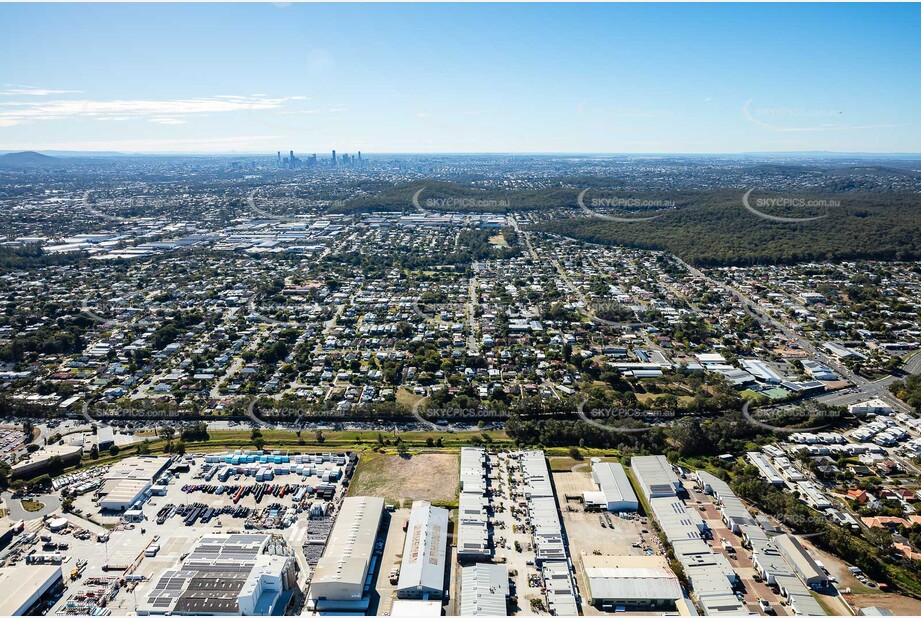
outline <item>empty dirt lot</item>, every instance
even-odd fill
[[[455,501],[458,495],[459,473],[459,465],[458,456],[454,454],[421,454],[406,456],[372,453],[362,454],[349,490],[349,496],[373,496],[385,498],[388,502],[399,503],[415,500],[444,501]]]

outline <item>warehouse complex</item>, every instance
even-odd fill
[[[612,512],[629,511],[637,511],[639,506],[637,497],[621,464],[597,461],[593,461],[591,474],[593,482],[598,486],[598,491],[584,493],[584,501],[587,509],[598,509]]]
[[[828,585],[828,576],[818,565],[814,559],[805,550],[795,537],[785,534],[773,538],[772,542],[791,567],[796,575],[808,586],[818,588],[823,588]]]
[[[743,603],[736,597],[733,587],[739,579],[724,554],[714,552],[703,539],[711,535],[706,523],[695,510],[687,508],[678,496],[681,483],[665,456],[644,456],[631,458],[631,467],[654,516],[658,522],[691,584],[702,608],[709,615],[736,615],[748,613]]]
[[[461,588],[460,615],[469,616],[507,616],[507,599],[510,592],[508,567],[503,564],[488,564],[480,563],[471,565],[462,566],[460,570]]]
[[[492,554],[490,546],[487,510],[489,502],[487,494],[487,457],[484,449],[467,447],[460,450],[460,491],[458,503],[457,540],[457,561],[470,561],[489,560]]]
[[[167,457],[132,457],[113,464],[104,476],[103,484],[97,492],[100,497],[99,503],[100,509],[119,512],[125,511],[144,497],[145,493],[151,488],[154,482],[170,463],[171,459]]]
[[[284,608],[296,581],[293,558],[287,546],[267,534],[204,535],[178,568],[165,571],[153,586],[145,600],[138,605],[138,615],[271,615]]]
[[[34,615],[34,611],[44,598],[62,587],[63,583],[61,566],[55,565],[29,565],[21,564],[16,566],[0,568],[0,589],[3,593],[0,603],[0,616],[13,616]]]
[[[66,467],[78,464],[83,454],[83,447],[79,445],[52,445],[46,446],[31,454],[11,467],[11,479],[30,479],[48,472],[56,463]]]
[[[327,542],[325,549],[313,573],[308,594],[307,607],[319,611],[331,610],[350,611],[366,611],[369,603],[370,580],[374,570],[374,553],[376,537],[383,517],[384,499],[375,497],[347,497],[343,501]]]
[[[727,483],[704,471],[697,471],[697,485],[717,499],[722,520],[733,532],[740,535],[751,546],[753,565],[768,584],[776,584],[795,614],[821,616],[826,612],[809,591],[809,587],[821,588],[828,584],[827,576],[793,536],[781,535],[770,538],[760,522],[755,520]]]
[[[524,482],[524,495],[527,502],[528,520],[532,528],[532,536],[535,555],[535,564],[541,567],[545,584],[548,589],[547,597],[550,611],[558,615],[578,615],[574,584],[568,560],[567,546],[558,510],[550,473],[543,451],[521,451],[520,461]]]
[[[762,478],[768,483],[777,487],[784,487],[784,482],[783,478],[777,470],[769,461],[763,453],[756,451],[746,453],[748,459],[758,470]]]
[[[449,513],[447,509],[432,506],[429,502],[417,501],[413,503],[408,524],[397,590],[397,597],[403,599],[441,599],[444,595],[444,587]]]
[[[582,557],[582,568],[588,587],[589,602],[605,612],[621,608],[631,611],[647,611],[658,610],[671,611],[676,609],[676,601],[683,596],[678,578],[669,567],[667,559],[663,556],[607,556],[587,555]]]

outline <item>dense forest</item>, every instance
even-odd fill
[[[591,242],[670,251],[687,261],[701,266],[771,264],[784,264],[818,260],[872,259],[887,260],[921,260],[921,196],[907,193],[879,194],[842,193],[794,196],[804,200],[834,200],[841,203],[836,206],[800,208],[759,208],[773,216],[800,217],[828,216],[813,221],[794,223],[781,223],[761,218],[742,207],[742,191],[699,192],[693,200],[681,199],[676,207],[655,220],[631,223],[604,220],[592,217],[565,218],[538,225],[538,230]],[[750,202],[753,206],[758,198],[768,194],[753,194]]]
[[[355,198],[329,208],[331,213],[384,212],[416,211],[413,198],[418,191],[423,190],[418,199],[419,204],[424,210],[453,212],[482,212],[499,213],[565,207],[575,207],[578,193],[575,189],[562,189],[511,191],[465,187],[456,183],[434,182],[415,182],[394,187],[372,196]],[[469,200],[474,203],[465,204],[460,200]]]

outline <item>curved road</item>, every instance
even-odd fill
[[[61,500],[56,496],[50,494],[37,497],[33,499],[46,505],[41,510],[33,512],[26,511],[22,506],[20,500],[12,498],[12,494],[5,491],[2,495],[5,503],[9,511],[9,517],[13,520],[28,520],[39,519],[60,509],[61,505]]]

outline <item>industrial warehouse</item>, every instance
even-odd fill
[[[457,508],[453,512],[446,498],[389,500],[365,495],[353,479],[356,454],[290,454],[244,451],[161,457],[134,457],[55,479],[63,486],[80,487],[76,501],[87,517],[106,522],[106,529],[72,516],[50,516],[40,521],[41,550],[27,554],[34,534],[15,533],[23,527],[9,521],[10,544],[26,563],[9,568],[56,567],[59,580],[26,578],[8,603],[13,615],[24,605],[46,604],[57,615],[86,615],[106,611],[144,615],[379,615],[408,616],[529,614],[568,615],[633,612],[683,615],[697,607],[709,615],[736,615],[752,608],[741,599],[750,574],[740,571],[735,551],[750,548],[752,569],[789,610],[801,615],[822,615],[822,606],[812,593],[829,587],[829,576],[802,544],[751,513],[721,477],[672,465],[662,456],[633,457],[628,466],[597,458],[562,472],[541,450],[490,451],[464,447],[448,469],[456,483]],[[676,572],[691,584],[685,590]]]
[[[145,497],[145,493],[152,487],[154,482],[172,461],[167,457],[135,457],[123,460],[111,466],[103,478],[103,483],[97,493],[100,498],[99,507],[104,510],[120,512],[126,511],[139,501]]]
[[[486,480],[487,476],[487,457],[484,449],[467,447],[460,450],[460,487],[457,528],[457,561],[488,560],[492,554],[490,546],[490,535],[487,512],[489,505]]]
[[[23,565],[0,568],[0,589],[3,593],[0,603],[0,616],[14,616],[33,615],[33,610],[41,604],[42,599],[63,587],[62,570],[60,566],[54,565]]]
[[[500,564],[488,564],[480,563],[461,567],[461,597],[460,614],[466,616],[502,616],[507,615],[507,599],[509,595],[509,576],[507,566]]]
[[[695,510],[688,509],[679,497],[679,493],[685,493],[678,477],[664,456],[632,457],[630,465],[654,516],[693,587],[699,603],[709,615],[735,615],[748,613],[736,595],[733,587],[738,583],[738,578],[725,555],[713,551],[704,540],[710,533],[707,525]]]
[[[309,609],[320,611],[366,611],[369,603],[370,580],[375,568],[377,557],[375,547],[384,509],[384,499],[371,497],[349,497],[344,499],[322,555],[312,575],[309,588],[307,605]]]
[[[397,591],[398,599],[440,599],[444,594],[444,586],[449,513],[447,509],[434,507],[428,502],[418,501],[413,503],[408,525]]]
[[[268,534],[205,535],[177,568],[165,571],[155,584],[144,602],[138,606],[138,615],[273,615],[279,607],[283,609],[296,582],[294,560],[290,551],[283,543]]]
[[[677,602],[683,595],[678,579],[669,567],[667,559],[663,556],[582,556],[582,563],[585,580],[588,584],[589,603],[604,611],[613,611],[618,608],[634,611],[650,611],[654,610],[675,611]]]
[[[598,487],[598,491],[584,493],[584,501],[587,509],[593,509],[606,510],[611,512],[632,511],[637,511],[639,507],[638,499],[621,464],[597,461],[592,461],[591,478]]]

